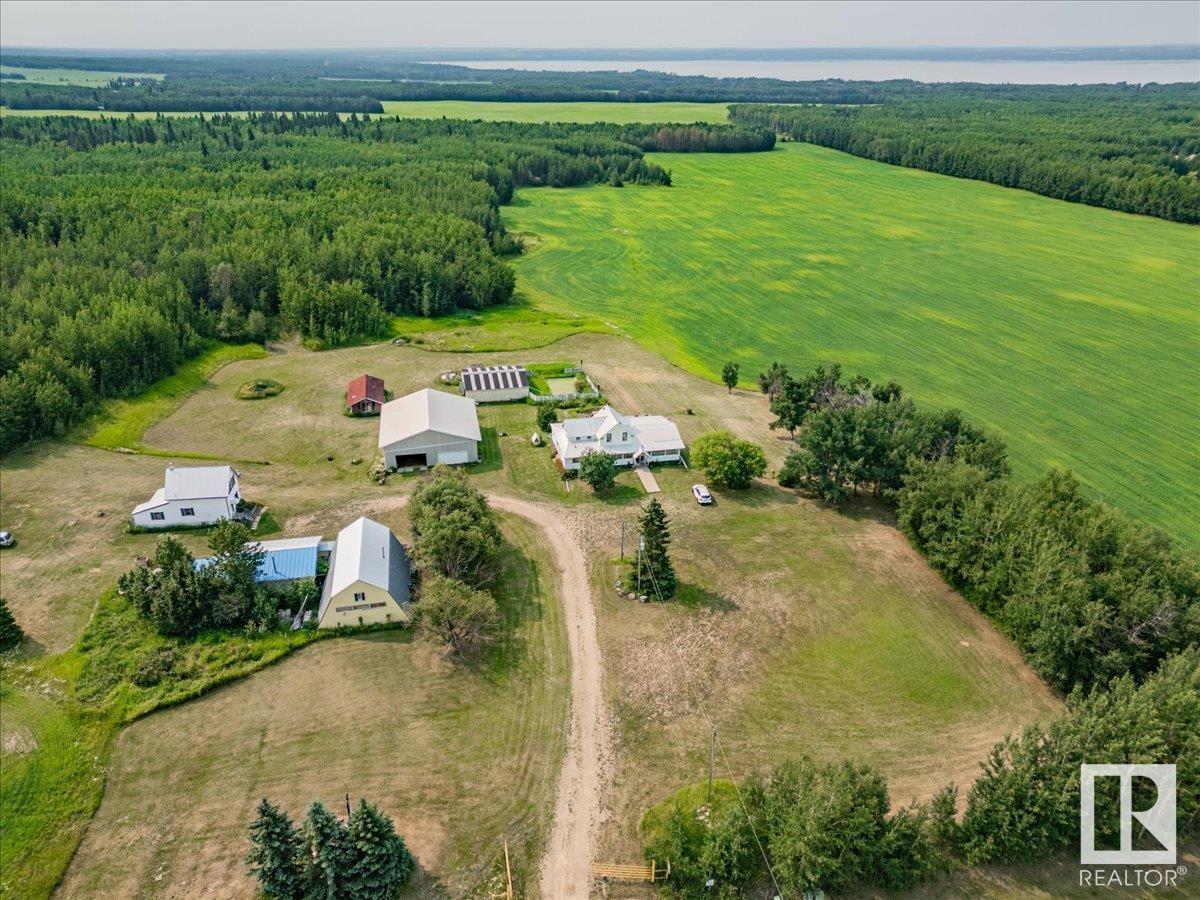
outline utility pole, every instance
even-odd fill
[[[642,556],[644,548],[644,537],[639,539],[638,555],[637,560],[638,563],[637,568],[638,572],[637,583],[637,594],[639,598],[642,596],[641,589],[642,561]]]
[[[625,558],[625,539],[626,525],[623,520],[621,523],[621,528],[620,549],[621,547],[620,557],[623,562]]]
[[[710,746],[708,777],[708,803],[711,815],[712,796],[713,786],[713,778],[716,744],[716,730],[714,725],[711,729]]]

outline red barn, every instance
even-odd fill
[[[364,373],[349,383],[347,394],[347,404],[350,412],[356,415],[371,415],[378,414],[385,401],[385,389],[384,380]]]

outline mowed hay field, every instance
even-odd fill
[[[433,642],[401,630],[321,642],[245,680],[180,707],[153,715],[125,729],[115,745],[104,799],[58,891],[62,897],[164,896],[245,897],[254,893],[242,862],[255,805],[265,795],[297,817],[315,799],[344,812],[345,794],[372,799],[394,822],[419,861],[413,897],[462,896],[477,890],[503,866],[501,837],[508,839],[518,883],[533,893],[542,844],[548,831],[565,737],[570,663],[553,562],[535,525],[507,515],[501,524],[512,549],[497,591],[506,619],[505,638],[485,661],[466,667],[452,664]],[[396,515],[375,514],[395,527]]]
[[[1048,199],[987,184],[885,165],[810,145],[786,144],[769,154],[650,155],[673,172],[672,188],[524,189],[504,214],[510,229],[536,234],[541,243],[515,263],[523,289],[538,306],[608,319],[676,364],[715,380],[727,358],[740,361],[745,382],[775,359],[801,369],[832,360],[877,379],[898,379],[919,401],[960,408],[1006,437],[1018,475],[1033,476],[1050,464],[1072,467],[1098,495],[1194,544],[1200,539],[1200,270],[1200,228]]]
[[[644,123],[673,122],[725,122],[728,118],[728,103],[652,102],[640,103],[618,102],[570,102],[436,101],[384,101],[383,105],[385,114],[409,118],[447,118],[490,121],[591,123],[595,122]]]

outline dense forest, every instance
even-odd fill
[[[1021,88],[1008,85],[1007,90],[971,91],[962,86],[921,96],[900,96],[874,106],[800,107],[737,105],[730,108],[733,122],[768,127],[797,139],[880,161],[1019,188],[1061,199],[1191,223],[1200,222],[1200,95],[1195,84],[1143,86],[1115,85]]]
[[[279,328],[295,331],[313,344],[327,346],[385,335],[391,314],[435,315],[505,303],[513,294],[514,274],[500,256],[520,249],[501,224],[499,208],[519,185],[568,186],[603,182],[670,185],[670,173],[642,158],[644,149],[770,149],[773,133],[728,126],[525,125],[267,113],[243,117],[111,119],[5,117],[0,122],[0,244],[4,258],[0,352],[0,451],[44,435],[61,434],[99,398],[126,395],[166,375],[211,339],[262,340]]]

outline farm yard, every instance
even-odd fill
[[[896,378],[920,401],[959,408],[1005,437],[1018,475],[1030,476],[1053,464],[1073,468],[1097,495],[1193,544],[1200,540],[1200,477],[1195,449],[1200,443],[1200,397],[1195,390],[1200,334],[1195,260],[1200,257],[1200,233],[1194,227],[1081,206],[985,184],[880,164],[810,145],[786,144],[767,154],[649,154],[674,176],[670,190],[589,188],[521,191],[503,213],[511,228],[531,237],[529,252],[515,261],[522,288],[534,306],[559,314],[579,313],[609,322],[682,367],[715,380],[725,358],[740,361],[743,383],[777,359],[800,370],[831,360],[876,379]]]
[[[297,813],[318,797],[332,809],[344,804],[344,793],[372,798],[394,820],[421,864],[412,896],[461,896],[493,877],[504,834],[519,865],[519,883],[536,884],[537,863],[548,829],[567,713],[569,661],[553,563],[535,526],[511,515],[502,522],[510,548],[498,591],[506,622],[504,637],[480,666],[464,671],[406,630],[319,643],[252,677],[190,704],[152,716],[129,727],[117,741],[105,799],[59,891],[66,898],[141,894],[158,882],[194,896],[241,897],[253,890],[240,860],[253,807],[263,795]],[[402,514],[382,510],[377,516],[403,534]]]
[[[968,783],[991,744],[1015,728],[1053,715],[1060,703],[1021,661],[1014,648],[943,583],[893,529],[885,512],[863,501],[842,514],[765,484],[700,510],[689,493],[699,474],[674,466],[655,469],[673,526],[682,590],[674,603],[641,605],[616,598],[611,585],[623,521],[630,527],[645,494],[629,470],[605,496],[576,481],[567,491],[547,448],[530,446],[536,407],[519,403],[480,406],[486,449],[469,477],[491,496],[522,498],[553,514],[569,538],[587,549],[604,675],[607,817],[595,839],[596,858],[638,859],[638,821],[646,808],[703,774],[707,746],[688,683],[706,684],[704,699],[726,737],[739,777],[786,754],[808,752],[828,760],[847,753],[876,763],[891,778],[894,798],[925,797],[948,779]],[[199,699],[132,724],[113,743],[107,791],[61,888],[66,896],[99,896],[152,884],[182,884],[212,896],[236,895],[242,883],[225,878],[244,849],[246,818],[263,792],[296,813],[315,796],[335,807],[346,791],[371,797],[393,817],[419,857],[419,895],[481,883],[491,877],[502,832],[519,851],[520,878],[535,879],[564,741],[567,667],[554,563],[546,555],[544,536],[523,518],[504,516],[505,536],[518,549],[505,584],[512,636],[486,670],[458,674],[428,641],[404,632],[320,642],[253,676]],[[155,453],[181,452],[238,461],[246,493],[264,499],[285,536],[325,531],[358,515],[374,515],[404,534],[402,503],[419,479],[395,475],[384,487],[369,483],[377,420],[342,416],[347,377],[369,369],[398,394],[436,385],[439,373],[468,362],[546,364],[580,359],[615,406],[669,416],[688,440],[720,426],[763,445],[773,468],[781,463],[789,442],[769,428],[765,397],[699,379],[623,337],[581,333],[538,350],[464,355],[386,344],[314,353],[292,345],[258,359],[233,360],[170,408],[151,391],[149,413],[128,402],[109,423]],[[156,537],[124,533],[124,515],[161,477],[166,458],[49,443],[6,459],[6,490],[21,498],[56,488],[57,504],[22,508],[22,545],[4,556],[6,590],[35,641],[48,650],[66,649],[82,629],[97,595]],[[251,403],[237,398],[241,385],[273,381],[285,390]],[[138,848],[117,867],[111,850],[116,845]],[[379,767],[379,758],[408,760],[396,772]],[[72,540],[54,544],[55,529],[65,522]],[[184,533],[183,541],[198,551],[204,538]]]

